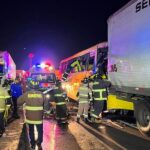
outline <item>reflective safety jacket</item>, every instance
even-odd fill
[[[50,98],[52,102],[53,100],[56,104],[56,108],[57,106],[61,106],[62,104],[62,106],[65,105],[66,105],[66,100],[68,100],[65,92],[60,88],[56,86],[51,92],[51,97]]]
[[[86,103],[90,102],[90,101],[92,98],[92,92],[90,88],[88,88],[87,84],[82,84],[79,88],[77,95],[78,97],[79,103]]]
[[[9,98],[10,98],[10,96],[7,91],[8,90],[4,89],[1,85],[0,88],[0,112],[4,112],[5,111],[6,103],[6,99]]]
[[[93,96],[94,100],[99,101],[103,100],[107,100],[107,87],[111,86],[110,85],[110,82],[105,80],[97,79],[95,79],[93,83],[93,89],[92,87]]]
[[[29,91],[25,93],[21,96],[18,99],[18,105],[23,105],[25,103],[26,120],[25,122],[29,124],[42,124],[43,120],[43,111],[44,103],[48,102],[44,97],[43,93],[39,91],[32,90],[30,91]]]

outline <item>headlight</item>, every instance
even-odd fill
[[[64,85],[62,85],[62,89],[65,89],[67,87]]]
[[[46,94],[45,98],[46,97],[48,100],[50,98],[50,94]]]

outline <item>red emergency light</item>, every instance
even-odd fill
[[[53,70],[53,65],[52,67],[50,63],[46,63],[42,62],[42,63],[34,65],[33,67],[35,68],[36,66],[36,68],[49,69],[50,71]]]

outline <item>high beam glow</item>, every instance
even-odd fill
[[[53,70],[53,67],[51,66],[50,65],[49,70]]]
[[[45,68],[45,64],[43,63],[42,62],[40,66],[42,67],[40,68]]]

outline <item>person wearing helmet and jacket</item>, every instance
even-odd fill
[[[56,85],[52,91],[51,92],[51,98],[50,96],[51,101],[56,103],[56,118],[58,122],[58,124],[64,123],[68,123],[67,120],[67,114],[68,116],[67,111],[66,101],[68,100],[68,98],[66,94],[62,88],[61,85],[61,81],[59,80],[57,80]]]
[[[1,78],[0,81],[0,138],[2,136],[5,130],[4,123],[4,114],[6,106],[6,99],[9,98],[10,98],[10,97],[6,89],[3,88],[1,84]]]
[[[107,88],[110,87],[110,82],[105,79],[101,78],[103,77],[102,75],[100,76],[96,75],[94,80],[92,89],[93,95],[93,112],[91,114],[92,119],[97,120],[97,119],[99,120],[101,116],[101,114],[103,110],[105,101],[107,100]]]
[[[78,111],[77,116],[77,122],[79,123],[81,115],[85,116],[84,117],[84,121],[87,122],[88,115],[88,111],[90,102],[91,97],[92,99],[92,94],[91,90],[88,86],[88,81],[86,77],[82,82],[81,86],[80,86],[77,94],[79,103]]]
[[[45,100],[43,93],[38,90],[39,86],[39,83],[37,81],[31,80],[29,83],[29,88],[31,89],[18,98],[18,105],[22,105],[25,104],[25,117],[26,115],[25,123],[28,125],[29,129],[29,135],[30,139],[31,149],[35,149],[36,143],[37,145],[39,150],[42,150],[42,146],[41,145],[43,141],[43,109],[44,103],[48,102]],[[34,126],[36,126],[38,133],[38,137],[37,141],[35,141],[34,132]]]

